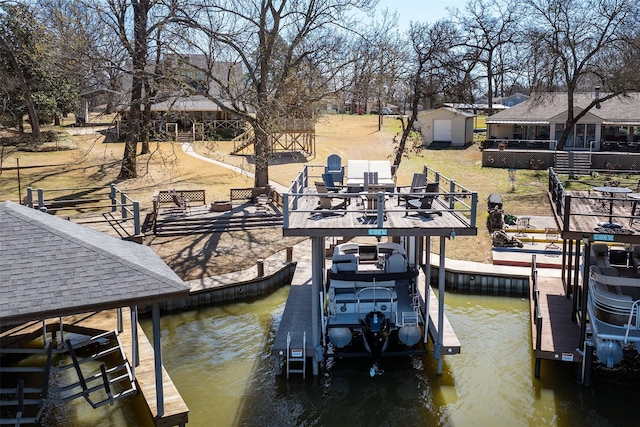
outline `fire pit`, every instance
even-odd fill
[[[210,211],[213,212],[221,212],[228,211],[232,209],[232,205],[230,201],[215,201],[211,203],[210,207]]]

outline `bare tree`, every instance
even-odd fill
[[[528,4],[530,8],[529,39],[538,58],[547,57],[543,62],[537,64],[536,77],[537,88],[551,90],[564,89],[567,93],[567,118],[564,130],[557,145],[557,149],[563,149],[569,136],[578,120],[599,103],[638,88],[638,74],[632,70],[630,61],[637,56],[637,41],[631,41],[628,36],[629,26],[634,23],[637,29],[638,4],[636,0],[529,0]],[[581,90],[593,90],[594,85],[602,86],[603,94],[599,99],[595,99],[578,114],[574,113],[574,93]]]
[[[145,85],[152,76],[152,72],[148,71],[149,57],[149,50],[154,47],[157,32],[173,21],[176,10],[180,7],[179,2],[171,0],[86,0],[88,4],[100,18],[102,23],[108,27],[118,39],[128,57],[127,66],[127,71],[130,75],[130,98],[126,120],[126,129],[125,146],[121,168],[118,179],[127,179],[137,177],[137,145],[144,127],[142,106],[145,102]]]
[[[432,24],[420,23],[412,23],[409,33],[412,51],[407,75],[412,91],[410,99],[410,107],[411,111],[406,124],[402,123],[403,131],[400,142],[397,146],[393,163],[396,167],[400,165],[402,157],[406,151],[406,144],[418,115],[418,109],[423,101],[437,94],[444,94],[451,93],[459,84],[456,73],[451,74],[448,70],[456,70],[460,63],[462,53],[459,49],[459,35],[456,28],[450,21],[441,20]]]
[[[183,8],[181,22],[191,29],[183,41],[188,51],[205,55],[210,63],[228,63],[228,73],[212,73],[213,67],[201,69],[219,89],[216,94],[209,90],[201,93],[218,105],[221,109],[241,118],[251,124],[255,133],[254,151],[255,155],[255,187],[268,186],[268,133],[278,117],[285,117],[302,108],[307,110],[316,102],[335,90],[333,77],[345,64],[344,56],[349,36],[357,23],[350,14],[354,8],[366,11],[376,4],[375,0],[330,0],[322,1],[228,0],[204,1],[190,9]],[[233,71],[240,67],[245,78],[237,79]],[[291,99],[296,99],[295,105],[291,105]]]
[[[461,30],[462,36],[465,40],[464,45],[469,49],[468,56],[475,63],[481,65],[485,73],[489,114],[492,114],[495,82],[495,77],[502,78],[500,74],[504,72],[505,65],[502,61],[505,51],[514,46],[517,40],[519,21],[521,15],[514,2],[510,0],[468,0],[465,11],[458,20]]]

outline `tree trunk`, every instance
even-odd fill
[[[268,157],[269,153],[268,140],[268,135],[262,126],[260,125],[254,126],[255,140],[254,146],[255,160],[255,172],[254,187],[264,187],[269,184],[268,171]]]
[[[142,126],[141,131],[140,137],[141,143],[141,148],[140,155],[148,154],[150,153],[149,144],[150,125],[151,107],[150,102],[146,102],[143,114]]]
[[[565,123],[565,127],[563,132],[560,138],[557,142],[557,150],[563,150],[566,144],[569,135],[573,129],[575,124],[574,111],[574,107],[573,90],[568,90],[567,95],[567,119]]]
[[[0,45],[7,55],[13,69],[18,79],[18,83],[24,100],[32,130],[32,135],[33,139],[39,142],[40,136],[40,131],[38,115],[33,100],[30,88],[22,69],[17,60],[12,49],[3,37],[0,37]]]
[[[137,144],[140,132],[142,92],[145,79],[144,74],[146,65],[147,51],[147,40],[148,36],[147,21],[148,13],[150,5],[148,0],[142,0],[138,2],[132,2],[134,14],[133,18],[134,24],[134,51],[132,59],[133,68],[132,73],[132,83],[131,102],[128,116],[127,117],[127,130],[122,164],[118,179],[128,179],[137,177],[137,164],[136,160]]]
[[[414,124],[417,119],[418,109],[422,95],[421,90],[421,85],[419,81],[419,77],[416,77],[414,92],[411,103],[411,114],[405,127],[403,121],[403,130],[401,139],[396,150],[393,164],[396,171],[399,169],[402,157],[406,150],[406,143]]]

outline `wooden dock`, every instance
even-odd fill
[[[445,312],[443,319],[443,335],[442,354],[447,355],[460,354],[461,350],[461,345],[456,333],[447,318]],[[429,309],[428,332],[435,344],[439,327],[438,312],[438,300],[432,288],[429,286],[429,291],[430,295],[429,300]]]
[[[275,370],[277,375],[281,374],[282,364],[286,359],[282,356],[287,354],[287,336],[290,331],[293,346],[300,346],[303,341],[303,337],[306,332],[306,347],[305,351],[308,357],[313,357],[314,350],[311,338],[312,326],[311,306],[312,302],[311,269],[311,262],[303,260],[299,261],[296,260],[296,269],[291,284],[289,294],[272,349],[275,360]]]
[[[532,343],[535,358],[571,362],[582,362],[580,330],[579,324],[571,319],[572,309],[572,298],[566,298],[561,277],[538,277],[538,285],[539,297],[530,297],[531,311]],[[536,323],[536,300],[538,304],[542,326],[539,335]],[[531,292],[536,292],[534,287]]]

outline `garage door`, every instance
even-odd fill
[[[451,129],[452,127],[451,120],[434,120],[434,142],[451,142]]]

